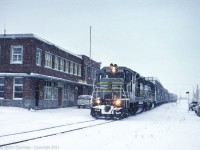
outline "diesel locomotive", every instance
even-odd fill
[[[161,104],[169,102],[174,102],[178,99],[176,95],[168,92],[168,90],[164,88],[157,78],[149,77],[143,77],[138,73],[126,67],[120,66],[115,65],[117,64],[111,64],[107,67],[104,67],[96,73],[96,85],[93,90],[93,103],[91,109],[91,114],[94,118],[117,119],[121,119],[126,117],[132,115],[148,110]]]

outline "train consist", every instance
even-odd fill
[[[98,73],[97,71],[96,78],[97,84],[93,91],[93,105],[91,108],[91,115],[95,118],[117,119],[121,119],[128,116],[148,110],[164,103],[173,102],[177,102],[177,96],[174,94],[168,92],[156,78],[150,77],[143,77],[138,73],[126,67],[118,66],[115,64],[110,64],[110,66],[102,68]]]

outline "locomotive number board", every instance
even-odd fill
[[[124,72],[124,69],[119,68],[118,67],[117,72]],[[106,68],[106,72],[111,72],[110,68]]]

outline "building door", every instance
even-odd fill
[[[81,95],[83,95],[83,86],[79,86],[78,89],[78,96]]]
[[[39,105],[39,83],[40,82],[36,81],[35,90],[35,106],[38,107]]]
[[[58,89],[58,105],[59,107],[62,106],[62,94],[63,90],[60,86]]]

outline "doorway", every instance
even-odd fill
[[[58,107],[61,107],[62,105],[62,92],[63,90],[60,86],[58,89]]]

